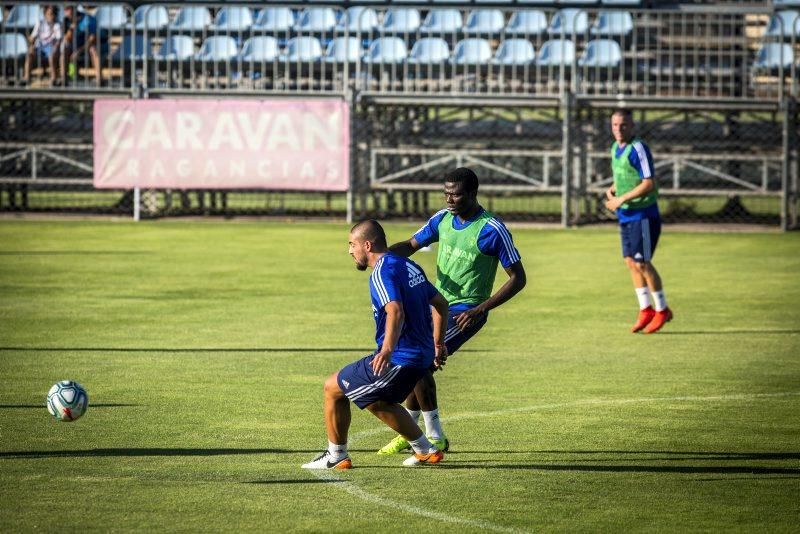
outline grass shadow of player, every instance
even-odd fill
[[[76,450],[29,451],[0,451],[0,459],[74,458],[87,457],[172,457],[176,456],[201,457],[240,455],[285,454],[310,453],[319,452],[315,449],[309,450],[270,448],[96,448],[98,449]]]

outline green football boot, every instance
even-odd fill
[[[440,439],[435,439],[429,438],[429,441],[441,451],[446,452],[449,450],[449,441],[445,436]]]
[[[410,445],[406,439],[402,435],[398,435],[393,439],[386,445],[377,451],[377,455],[385,455],[398,454],[406,450],[410,449]]]

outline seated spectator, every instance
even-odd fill
[[[77,70],[79,61],[85,61],[87,53],[91,60],[92,66],[95,71],[96,81],[100,84],[101,67],[100,54],[107,45],[102,32],[98,33],[98,28],[96,20],[93,16],[86,13],[83,7],[79,5],[76,10],[73,5],[67,5],[64,9],[66,31],[63,41],[63,48],[61,56],[61,66],[62,72],[68,72],[66,62],[75,67],[71,67]]]
[[[43,9],[43,18],[37,21],[29,37],[30,47],[24,64],[24,79],[26,83],[30,81],[30,74],[31,64],[35,59],[38,63],[46,60],[49,67],[51,84],[55,85],[59,82],[58,70],[61,42],[63,35],[63,27],[57,19],[56,9],[55,5],[46,5]]]

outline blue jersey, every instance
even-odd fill
[[[370,277],[370,291],[376,328],[375,340],[379,351],[383,344],[386,327],[386,315],[385,306],[392,301],[398,302],[402,308],[405,316],[400,335],[391,358],[391,364],[423,368],[429,368],[433,361],[434,353],[432,319],[430,300],[437,294],[437,290],[428,280],[421,267],[409,259],[388,253],[378,260]]]
[[[651,152],[645,143],[638,139],[633,142],[628,159],[631,166],[636,169],[641,179],[655,179],[654,174],[654,167]],[[657,203],[644,208],[638,209],[627,209],[619,208],[617,211],[618,221],[621,223],[639,220],[646,218],[659,218],[659,212]],[[619,158],[627,145],[617,146],[615,157]]]

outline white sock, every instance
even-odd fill
[[[661,291],[656,291],[652,293],[654,302],[654,306],[656,311],[662,311],[667,308],[667,304],[665,295],[663,290],[659,290]]]
[[[430,450],[433,446],[424,433],[416,440],[410,440],[409,443],[414,451],[414,452],[422,454],[428,454]]]
[[[650,295],[648,287],[642,287],[640,288],[635,288],[636,295],[639,302],[640,310],[646,309],[651,306]]]
[[[430,439],[439,440],[443,438],[444,434],[440,421],[438,408],[427,412],[423,411],[422,414],[425,422],[426,430],[426,434]]]
[[[341,460],[347,456],[347,444],[336,444],[329,441],[328,452],[331,457],[333,461]]]
[[[418,423],[420,416],[422,412],[419,410],[410,410],[406,408],[407,411],[410,415],[416,424],[417,423]]]

